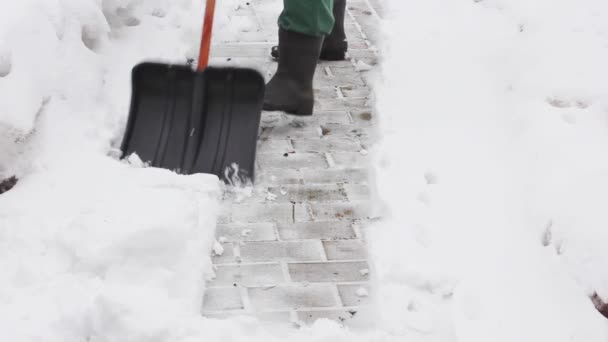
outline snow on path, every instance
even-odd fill
[[[605,341],[608,337],[608,324],[589,299],[596,292],[608,300],[608,260],[606,250],[608,216],[605,209],[608,193],[608,67],[608,6],[605,1],[492,0],[460,2],[436,0],[410,2],[392,1],[389,12],[387,57],[384,63],[385,77],[378,93],[384,142],[378,149],[378,190],[390,209],[392,219],[376,230],[373,249],[380,279],[393,280],[382,287],[380,305],[387,314],[383,319],[391,330],[411,333],[427,340],[456,341]],[[385,248],[399,240],[397,248]]]

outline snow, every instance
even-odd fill
[[[188,40],[200,27],[201,4],[188,1],[164,1],[24,0],[3,2],[0,17],[0,125],[0,180],[15,174],[20,180],[14,188],[0,196],[0,319],[2,340],[23,341],[143,340],[167,335],[175,326],[172,321],[184,316],[196,316],[200,311],[205,279],[213,275],[210,258],[221,186],[216,176],[208,175],[180,176],[166,170],[145,168],[135,155],[123,162],[117,160],[117,148],[125,125],[130,96],[130,69],[142,59],[155,58],[183,63],[195,54],[198,42]],[[219,19],[217,25],[226,25],[226,20]]]
[[[168,171],[148,168],[134,155],[125,162],[117,161],[117,149],[128,112],[130,70],[135,63],[150,58],[181,63],[196,57],[203,1],[179,0],[22,0],[3,3],[0,15],[0,93],[9,95],[0,97],[0,179],[16,174],[20,182],[0,199],[0,334],[5,341],[284,341],[522,341],[607,341],[608,325],[589,299],[595,293],[608,302],[608,258],[603,247],[608,235],[605,205],[608,194],[608,162],[605,151],[608,144],[608,67],[608,4],[599,0],[387,1],[383,71],[375,91],[383,141],[368,152],[375,160],[378,202],[383,201],[383,220],[369,231],[372,269],[360,271],[375,278],[369,294],[375,303],[369,310],[367,328],[344,329],[326,319],[304,328],[274,327],[246,317],[222,321],[200,317],[205,279],[214,277],[209,254],[223,247],[213,239],[220,189],[216,176],[205,175],[180,176]],[[243,1],[219,1],[216,31],[220,42],[252,27],[247,18],[230,15]],[[278,1],[267,1],[259,13],[276,17]]]
[[[590,298],[596,292],[606,300],[608,260],[604,244],[608,240],[606,202],[608,180],[608,82],[608,43],[608,5],[603,1],[492,0],[461,2],[433,0],[421,2],[393,1],[389,13],[387,56],[383,64],[384,78],[377,92],[383,142],[375,151],[378,188],[389,220],[372,230],[372,251],[381,288],[378,292],[384,328],[397,333],[410,333],[428,341],[605,341],[608,337],[608,323],[595,309]]]

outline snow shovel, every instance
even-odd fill
[[[134,67],[132,74],[132,97],[129,117],[121,149],[124,157],[135,153],[150,166],[170,169],[182,174],[203,173],[215,174],[228,183],[249,179],[253,182],[256,147],[265,87],[264,77],[257,71],[252,69],[227,67],[207,67],[209,56],[215,4],[215,0],[207,0],[198,67],[195,72],[188,66],[144,62]]]

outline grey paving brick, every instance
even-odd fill
[[[371,196],[371,191],[368,185],[362,184],[345,184],[343,187],[346,193],[347,197],[350,201],[358,201],[369,200]]]
[[[263,135],[262,138],[266,137],[273,139],[286,139],[309,138],[317,136],[321,136],[321,130],[320,126],[310,124],[305,121],[301,120],[292,120],[288,121],[286,120],[281,124],[277,124],[270,130],[266,134],[266,136]],[[346,106],[343,106],[341,109],[346,110]]]
[[[338,304],[334,296],[334,290],[333,285],[321,284],[311,284],[307,285],[280,286],[263,288],[248,288],[250,302],[255,310],[263,310],[274,309],[276,310],[321,307],[333,307]]]
[[[295,222],[309,221],[312,220],[312,212],[308,204],[302,203],[296,203],[294,207],[294,216]]]
[[[270,192],[278,194],[281,193],[285,193],[284,197],[285,197],[287,201],[294,202],[319,202],[342,201],[346,201],[346,196],[342,188],[334,184],[328,184],[326,185],[292,185],[280,187],[273,187],[269,188]]]
[[[323,259],[324,253],[320,241],[306,240],[308,241],[265,242],[255,242],[245,243],[240,246],[240,251],[241,257],[244,262],[256,262],[279,261],[315,261]]]
[[[345,97],[351,97],[366,98],[371,95],[370,89],[368,87],[360,86],[345,86],[340,88]]]
[[[221,320],[244,316],[247,317],[253,317],[260,321],[274,323],[291,323],[291,315],[289,311],[269,312],[264,312],[252,313],[244,311],[234,311],[232,312],[208,313],[204,313],[204,316],[208,318]]]
[[[335,152],[339,151],[358,152],[361,150],[361,145],[356,139],[350,138],[342,138],[327,137],[327,138],[293,140],[293,146],[296,152]]]
[[[369,98],[349,97],[345,97],[343,100],[345,106],[351,110],[370,110],[373,105],[373,100]]]
[[[361,270],[369,269],[367,262],[317,262],[315,263],[292,263],[288,264],[289,272],[292,280],[298,282],[306,281],[311,282],[359,282],[368,281],[369,275],[362,274]]]
[[[223,44],[213,45],[211,49],[211,56],[216,57],[268,57],[269,50],[272,45],[270,42],[268,45],[252,44],[244,44],[240,43],[235,45],[227,44]]]
[[[368,173],[366,169],[362,168],[332,168],[334,169],[320,170],[302,170],[301,174],[302,180],[305,184],[315,184],[338,183],[368,183]]]
[[[332,124],[348,124],[352,123],[349,113],[346,111],[326,111],[316,110],[313,116],[317,121],[319,125]]]
[[[256,179],[255,183],[260,186],[263,185],[268,186],[282,184],[280,185],[295,184],[301,184],[303,180],[302,174],[300,170],[292,169],[265,168],[260,170],[256,174]]]
[[[284,282],[284,276],[280,264],[276,263],[270,264],[251,264],[229,265],[218,266],[216,272],[216,278],[207,284],[211,287],[216,286],[232,286],[236,284],[244,286],[261,286],[271,284],[279,284]]]
[[[257,153],[276,153],[283,154],[294,150],[293,149],[290,140],[286,139],[259,139],[257,147]]]
[[[206,289],[204,296],[203,303],[203,311],[237,310],[244,309],[243,303],[241,297],[240,289],[235,287],[231,287],[227,288],[210,288]]]
[[[212,56],[209,63],[211,65],[225,67],[234,67],[251,68],[257,70],[261,73],[265,73],[267,66],[267,62],[266,58],[258,57],[259,58],[244,57],[222,56]]]
[[[286,115],[282,112],[275,111],[269,112],[267,111],[263,111],[261,117],[260,126],[266,128],[273,128],[275,124],[280,123],[285,120]],[[268,134],[266,134],[267,138]]]
[[[354,110],[350,113],[355,123],[361,125],[369,125],[375,122],[375,116],[372,110],[367,110],[363,109],[365,110]]]
[[[216,234],[218,238],[221,237],[225,238],[229,242],[252,241],[273,241],[277,239],[275,231],[275,224],[267,222],[262,222],[260,223],[247,223],[249,224],[236,223],[224,224],[218,225]]]
[[[347,51],[348,57],[357,59],[364,58],[368,58],[377,57],[376,52],[366,49],[349,49],[348,53]]]
[[[293,222],[293,204],[232,204],[232,221],[239,223],[270,222]]]
[[[356,235],[351,223],[346,221],[333,221],[331,222],[300,222],[285,224],[278,224],[278,229],[279,235],[282,240],[296,240],[307,239],[328,240],[351,239],[355,238]]]
[[[231,218],[231,213],[230,206],[228,205],[221,205],[220,207],[220,211],[217,218],[217,223],[220,224],[226,223],[230,222]],[[225,202],[222,204],[226,204]]]
[[[344,306],[354,306],[367,305],[371,303],[370,292],[370,287],[365,284],[355,284],[353,285],[338,285],[338,289],[342,302]],[[368,296],[362,296],[356,292],[360,291],[362,288]]]
[[[322,135],[325,137],[351,138],[355,138],[355,139],[368,136],[369,134],[367,127],[360,125],[355,124],[347,125],[326,124],[322,126]]]
[[[224,249],[222,255],[218,255],[212,254],[212,261],[214,264],[231,263],[235,262],[236,260],[234,251],[234,247],[232,243],[225,243],[221,245]]]
[[[336,98],[338,93],[337,92],[337,88],[335,87],[316,87],[314,90],[314,97],[318,99],[325,98]]]
[[[307,325],[311,325],[315,323],[318,319],[327,319],[342,323],[347,326],[349,321],[353,320],[358,315],[358,310],[353,310],[343,309],[341,310],[305,310],[297,312],[298,320],[302,322]]]
[[[316,153],[290,153],[286,154],[275,153],[271,154],[258,154],[257,158],[259,164],[262,169],[267,168],[303,169],[320,169],[327,168],[327,162],[324,155]]]
[[[329,124],[351,124],[352,122],[348,111],[344,110],[333,110],[323,111],[317,109],[312,116],[307,116],[299,117],[296,119],[292,119],[294,124],[298,124],[298,123],[310,126],[318,127],[322,125]],[[304,139],[314,138],[320,135],[314,136],[305,136],[299,138]]]
[[[315,99],[315,110],[322,111],[343,111],[347,109],[347,107],[344,99]]]
[[[366,245],[362,241],[358,240],[339,240],[337,241],[323,241],[323,244],[328,260],[363,260],[367,258]]]
[[[359,152],[332,152],[331,155],[334,163],[331,167],[335,167],[364,168],[369,166],[369,155]]]
[[[365,219],[369,217],[371,213],[371,208],[369,203],[363,202],[349,202],[345,203],[310,203],[309,205],[312,215],[313,220],[320,221],[345,220],[350,220]]]

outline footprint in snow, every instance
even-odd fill
[[[5,77],[9,75],[11,71],[12,67],[12,60],[11,56],[9,52],[4,52],[0,51],[0,77]]]

